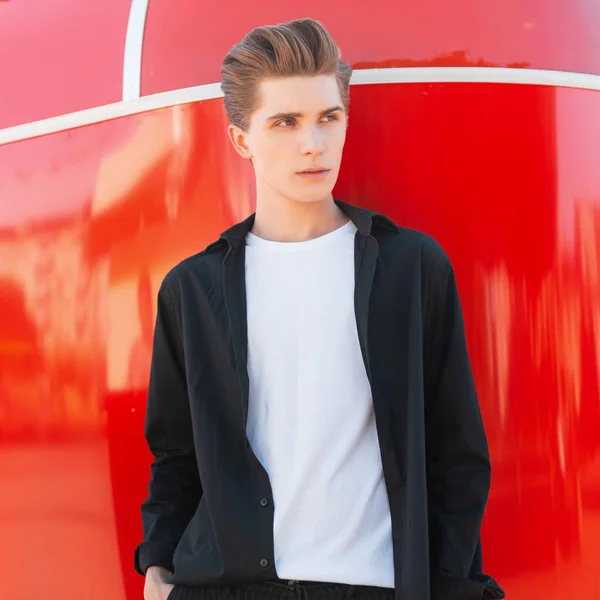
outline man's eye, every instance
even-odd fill
[[[329,114],[324,117],[328,122],[337,121],[338,119],[337,115],[335,114]]]
[[[294,124],[294,120],[292,119],[285,119],[277,123],[277,126],[280,127],[289,127],[293,125]]]

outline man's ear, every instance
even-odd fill
[[[237,153],[243,158],[248,159],[252,159],[252,154],[248,145],[248,134],[239,127],[233,124],[229,124],[227,132],[230,140]]]

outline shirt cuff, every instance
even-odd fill
[[[174,552],[173,548],[161,542],[148,541],[138,545],[135,550],[134,561],[134,565],[136,572],[145,576],[147,569],[151,566],[158,566],[163,567],[173,572],[173,556]]]

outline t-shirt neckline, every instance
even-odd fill
[[[276,251],[291,252],[316,248],[325,244],[329,243],[338,237],[356,229],[351,219],[348,222],[332,231],[312,239],[296,242],[283,242],[267,240],[249,232],[246,237],[246,245]]]

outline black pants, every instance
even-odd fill
[[[394,600],[394,589],[329,583],[305,582],[296,582],[290,583],[283,581],[267,581],[263,583],[254,583],[225,586],[213,586],[191,587],[177,585],[168,596],[168,600]]]

